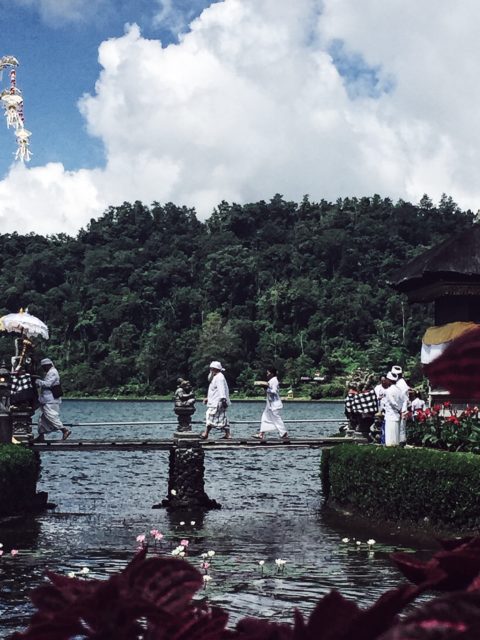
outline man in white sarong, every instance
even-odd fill
[[[38,379],[35,381],[39,391],[40,415],[38,425],[38,435],[34,442],[45,442],[45,433],[51,433],[57,431],[62,431],[62,440],[66,440],[72,432],[64,426],[60,418],[61,391],[60,382],[60,376],[51,359],[46,358],[41,360],[40,364],[45,374],[44,379]]]
[[[219,361],[212,361],[210,365],[209,381],[209,385],[207,397],[203,402],[207,405],[206,414],[206,430],[201,435],[202,439],[207,439],[212,429],[222,429],[225,433],[223,438],[227,439],[231,438],[231,433],[227,413],[227,409],[230,403],[228,384],[223,373],[224,369]]]
[[[406,417],[408,410],[408,404],[410,387],[405,380],[403,376],[403,371],[401,367],[397,365],[398,366],[392,366],[391,371],[397,378],[396,387],[401,391],[403,398],[402,414],[400,422],[400,443],[406,443]]]
[[[385,415],[385,446],[398,446],[400,443],[400,423],[404,402],[403,394],[396,384],[397,376],[390,371],[385,378],[386,391],[383,400],[383,404]]]
[[[277,431],[281,439],[288,440],[288,435],[283,420],[280,415],[280,410],[284,407],[280,398],[279,391],[279,382],[277,376],[277,371],[275,367],[271,366],[267,369],[267,382],[259,382],[258,385],[266,388],[266,406],[262,414],[260,432],[253,436],[264,441],[266,432]]]

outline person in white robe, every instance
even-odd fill
[[[385,446],[398,446],[400,443],[400,423],[404,402],[404,398],[402,392],[397,386],[397,378],[390,370],[385,377],[386,391],[383,400],[383,404],[385,415]]]
[[[412,401],[411,408],[412,412],[414,416],[420,411],[424,411],[426,407],[426,403],[425,402],[422,398],[420,394],[420,392],[416,391],[414,400]]]
[[[57,393],[51,390],[53,388],[60,389],[60,376],[51,359],[45,358],[39,362],[45,374],[44,379],[37,379],[36,384],[39,392],[40,414],[38,424],[38,435],[34,442],[45,442],[45,433],[52,433],[56,431],[62,432],[62,440],[66,440],[72,432],[64,426],[60,418],[60,413],[61,397],[56,397]]]
[[[403,376],[403,371],[400,366],[392,366],[391,371],[397,378],[396,386],[401,391],[403,398],[402,414],[400,422],[400,443],[406,443],[406,418],[408,410],[409,394],[410,388]]]
[[[206,414],[206,429],[201,435],[202,439],[207,439],[212,429],[219,429],[224,431],[224,439],[231,439],[231,432],[227,414],[227,409],[230,404],[229,390],[227,382],[223,373],[224,369],[219,361],[211,361],[209,368],[209,384],[207,396],[203,402],[207,405]]]
[[[258,383],[259,386],[263,386],[266,390],[266,406],[262,414],[260,432],[253,437],[264,440],[266,433],[277,431],[281,439],[288,440],[288,434],[280,412],[283,407],[279,392],[280,385],[277,376],[277,370],[271,365],[267,370],[267,381]]]

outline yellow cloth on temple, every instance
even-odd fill
[[[427,329],[421,341],[426,345],[436,345],[449,342],[458,337],[467,331],[480,327],[479,324],[472,322],[454,322],[439,326],[434,326]]]

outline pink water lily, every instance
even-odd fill
[[[18,555],[19,552],[17,551],[19,550],[13,549],[11,551],[11,556],[13,556],[13,557],[17,555]]]
[[[181,545],[185,547],[188,547],[189,543],[190,542],[186,539],[182,539],[180,542]]]
[[[146,536],[143,534],[136,536],[136,541],[140,543],[141,543],[145,542]]]
[[[157,532],[154,537],[155,541],[161,541],[164,537],[163,533]]]

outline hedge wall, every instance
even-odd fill
[[[429,525],[452,530],[472,530],[480,526],[480,456],[475,454],[446,452],[436,450],[391,448],[345,444],[323,452],[321,473],[322,477],[324,496],[338,506],[350,509],[363,516],[397,522],[401,521],[421,525],[428,518]]]
[[[39,455],[31,450],[18,445],[0,444],[0,515],[8,515],[20,512],[30,507],[35,500],[36,492],[36,484],[40,475],[40,462]]]

